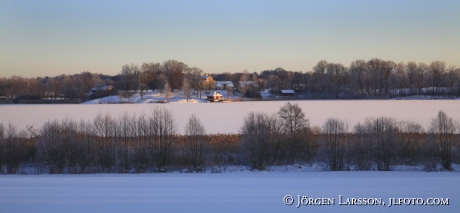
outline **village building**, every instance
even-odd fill
[[[219,92],[215,92],[211,95],[208,95],[207,97],[207,101],[212,102],[216,102],[214,101],[221,102],[223,101],[223,97],[222,94],[218,93]]]
[[[86,98],[90,100],[93,99],[95,99],[105,97],[110,95],[114,88],[113,86],[109,85],[110,86],[100,85],[96,85],[87,93]]]
[[[204,75],[203,75],[201,79],[202,79],[202,81],[203,89],[208,90],[215,89],[216,85],[216,81],[213,78],[213,77],[207,74],[206,74]]]
[[[280,92],[280,96],[285,97],[294,97],[295,95],[295,91],[293,90],[281,90]]]
[[[209,83],[207,84],[214,82],[214,81],[213,77],[207,74],[206,74],[201,77],[202,81],[203,84]]]

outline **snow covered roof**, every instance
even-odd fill
[[[212,96],[221,96],[223,95],[217,92],[214,92]]]
[[[217,92],[214,92],[214,96],[221,96],[223,95]]]
[[[216,83],[216,87],[222,87],[226,85],[226,87],[234,87],[232,82],[230,81],[217,81]]]
[[[286,94],[295,94],[294,90],[281,90],[281,93]]]

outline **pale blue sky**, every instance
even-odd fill
[[[251,72],[282,67],[288,70],[309,71],[320,60],[341,63],[348,67],[352,60],[378,58],[400,62],[414,61],[428,63],[439,59],[460,68],[460,0],[339,0],[335,1],[321,0],[300,0],[220,1],[212,0],[206,1],[176,0],[162,1],[112,1],[92,0],[88,1],[24,0],[0,0],[0,78],[15,75],[26,77],[49,76],[78,73],[86,71],[113,75],[120,72],[122,65],[134,63],[140,65],[145,62],[162,62],[171,58],[201,68],[207,73],[226,72],[239,72],[246,69]]]

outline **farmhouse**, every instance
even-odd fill
[[[213,78],[213,77],[207,74],[203,75],[201,79],[202,79],[203,90],[204,89],[208,90],[215,89],[216,85],[216,81]]]
[[[219,92],[214,92],[213,95],[208,95],[207,97],[207,101],[213,102],[216,101],[221,102],[223,101],[223,97],[222,94],[218,93]]]
[[[86,98],[89,99],[93,99],[105,97],[110,95],[110,94],[114,88],[113,86],[96,85],[87,93]]]
[[[204,84],[208,84],[213,82],[214,81],[213,77],[207,74],[206,74],[201,77],[203,85]]]

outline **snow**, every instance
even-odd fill
[[[0,212],[145,212],[305,212],[457,212],[460,207],[460,180],[460,172],[438,172],[434,173],[422,172],[289,172],[273,171],[269,172],[247,171],[246,172],[213,174],[209,173],[188,174],[178,173],[150,174],[99,174],[77,175],[0,175]],[[429,206],[405,205],[388,207],[389,198],[449,198],[449,205],[439,206]],[[353,206],[339,205],[339,195],[343,195],[343,201],[347,198],[381,198],[386,206]],[[314,198],[335,198],[335,204],[327,206],[301,206],[297,209],[298,195]],[[294,205],[288,206],[282,202],[285,195],[293,195]]]
[[[223,88],[225,86],[233,88],[234,87],[232,82],[230,81],[216,81],[216,87],[221,88]]]
[[[260,94],[262,98],[263,99],[267,99],[272,97],[272,94],[267,90],[262,90],[261,92],[260,90]]]
[[[137,93],[128,98],[123,98],[119,96],[109,96],[84,102],[83,104],[113,104],[124,103],[141,104],[162,103],[166,102],[165,93],[161,93],[156,90],[154,91],[149,91],[142,95],[141,97],[140,93]],[[225,98],[227,98],[227,90],[212,90],[207,94],[202,90],[202,99],[192,94],[191,99],[187,100],[182,92],[177,90],[175,92],[171,93],[171,97],[168,103],[185,103],[189,102],[191,103],[206,102],[206,97],[208,94],[211,95],[217,92]],[[228,99],[237,99],[240,97],[237,95],[233,95],[228,97]]]
[[[192,103],[187,103],[181,100],[163,104],[154,103],[138,104],[72,104],[50,105],[0,105],[0,123],[6,124],[10,122],[21,130],[25,130],[27,125],[33,125],[38,128],[49,120],[71,118],[79,121],[80,119],[92,121],[98,113],[108,113],[116,117],[126,112],[132,115],[151,114],[153,107],[163,107],[172,111],[179,131],[183,132],[188,118],[195,113],[202,121],[207,133],[237,133],[242,125],[245,118],[250,111],[259,112],[276,113],[288,101],[249,101],[225,103],[208,103],[193,99]],[[443,110],[449,116],[457,120],[460,119],[460,101],[456,100],[313,100],[305,101],[290,101],[294,103],[298,103],[306,115],[312,126],[321,126],[329,117],[347,120],[349,124],[350,129],[359,122],[363,122],[366,117],[389,116],[400,120],[411,120],[419,123],[426,128],[439,111]]]
[[[411,96],[407,96],[394,98],[393,100],[449,100],[453,99],[452,97],[440,96],[422,95],[413,95]],[[458,97],[456,100],[460,100]]]
[[[286,94],[295,94],[294,90],[281,90],[281,93]]]
[[[128,98],[124,98],[119,96],[109,96],[102,98],[92,100],[82,103],[85,104],[106,104],[131,103],[135,103],[139,104],[146,103],[157,103],[162,102],[166,100],[164,92],[162,94],[158,91],[147,91],[142,97],[139,92]],[[169,102],[181,102],[179,103],[187,102],[182,92],[177,91],[172,93]],[[203,102],[207,101],[204,99],[197,99],[195,96],[188,100],[192,103]],[[205,97],[207,95],[202,95]]]
[[[272,166],[266,171],[250,171],[241,166],[232,166],[222,169],[224,173],[202,173],[194,174],[177,172],[162,174],[96,174],[74,175],[0,175],[0,212],[172,212],[342,212],[457,212],[460,207],[460,165],[453,165],[455,172],[423,172],[423,166],[413,166],[399,165],[392,167],[393,172],[324,172],[321,164],[305,165]],[[120,103],[119,96],[111,96],[77,105],[0,105],[0,123],[6,124],[10,122],[21,130],[26,129],[26,125],[33,125],[37,128],[48,120],[70,118],[77,120],[91,120],[99,113],[109,113],[115,117],[126,112],[137,115],[149,114],[154,107],[164,107],[171,110],[177,122],[179,131],[183,132],[187,118],[194,113],[200,118],[208,133],[237,133],[245,117],[250,111],[275,113],[288,101],[257,101],[222,103],[207,103],[203,100],[193,98],[190,102],[185,101],[181,93],[174,93],[169,103],[160,104],[156,102],[164,99],[162,94],[150,92],[142,100],[138,94],[128,99],[121,99],[121,102],[138,103],[142,104],[96,104],[100,103]],[[333,117],[347,120],[351,127],[367,117],[388,116],[401,120],[412,120],[426,127],[441,109],[455,119],[460,119],[460,99],[455,100],[362,100],[290,101],[294,103],[298,103],[310,120],[311,125],[321,126],[328,118]],[[338,200],[339,195],[349,198],[370,197],[381,198],[388,204],[390,198],[449,198],[450,202],[448,206],[346,206],[337,204],[329,206],[301,206],[296,208],[298,194],[314,198],[334,198]],[[293,195],[295,202],[291,207],[282,203],[284,195]],[[226,98],[226,91],[221,92]]]

